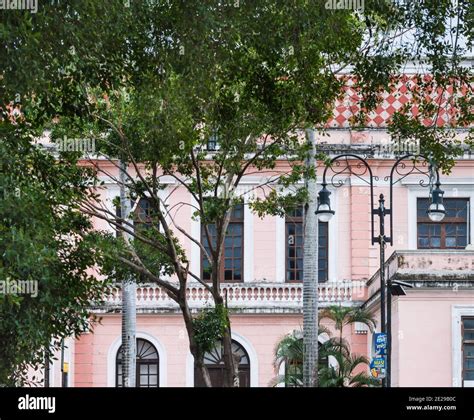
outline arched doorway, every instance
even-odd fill
[[[157,350],[153,344],[146,340],[142,339],[137,339],[136,377],[136,387],[159,387],[159,355]],[[116,355],[116,387],[123,387],[123,374],[122,370],[123,348],[121,345]]]
[[[222,343],[218,342],[213,350],[205,354],[204,361],[208,369],[211,381],[213,387],[222,387],[224,382],[224,369],[223,350]],[[250,370],[251,368],[249,355],[243,346],[235,340],[232,340],[232,351],[234,355],[239,362],[238,368],[239,376],[239,387],[250,387]],[[194,383],[195,387],[206,387],[200,371],[195,366],[194,371]]]

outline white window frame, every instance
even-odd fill
[[[244,206],[243,228],[243,245],[244,249],[243,258],[243,283],[251,282],[254,281],[254,217],[253,213],[249,207],[248,203],[251,197],[247,191],[248,189],[243,186],[236,189],[236,195],[242,197]],[[190,264],[191,272],[199,276],[201,275],[201,248],[196,243],[192,242],[191,245],[191,259]],[[201,222],[199,217],[191,220],[191,236],[201,242]],[[196,201],[193,197],[192,202],[195,207],[199,207]]]
[[[452,305],[452,379],[452,383],[453,387],[474,387],[474,381],[463,381],[462,374],[462,365],[463,361],[462,356],[462,317],[474,317],[474,305]]]
[[[159,358],[159,381],[158,388],[167,387],[167,356],[165,348],[159,340],[154,336],[146,332],[138,331],[136,334],[136,339],[143,339],[149,341],[157,350]],[[118,336],[110,346],[107,355],[107,387],[116,387],[116,361],[117,353],[122,343],[122,337]]]
[[[338,188],[328,186],[327,188],[331,193],[331,207],[335,212],[335,213],[328,223],[328,280],[324,283],[338,282],[338,267],[337,260],[338,238],[338,229],[337,231],[339,210],[338,205]],[[276,282],[286,283],[286,234],[285,217],[276,216],[276,245],[275,249],[276,255]],[[321,183],[318,181],[318,192],[321,187]]]
[[[429,187],[423,187],[411,185],[408,185],[408,204],[407,208],[408,216],[408,250],[417,250],[417,198],[429,198]],[[465,198],[469,199],[468,228],[469,233],[468,244],[473,243],[474,239],[474,180],[471,185],[459,184],[443,184],[442,182],[441,188],[445,193],[444,198]]]

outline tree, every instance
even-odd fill
[[[343,387],[378,386],[379,382],[364,371],[353,373],[361,365],[369,366],[369,361],[365,356],[352,354],[349,343],[343,337],[343,327],[358,322],[367,325],[372,331],[375,327],[375,321],[372,315],[364,309],[359,308],[345,307],[333,305],[320,311],[318,320],[328,319],[332,320],[337,333],[337,337],[332,337],[329,329],[319,326],[318,331],[318,336],[324,333],[329,337],[323,344],[319,344],[319,364],[318,373],[319,387]],[[299,387],[304,386],[304,354],[306,348],[303,343],[304,335],[299,331],[295,331],[285,336],[277,345],[275,351],[275,366],[277,370],[285,363],[285,372],[283,376],[278,375],[274,381],[274,384],[282,383],[286,386]],[[333,363],[327,363],[329,359]]]
[[[286,335],[280,340],[275,348],[274,361],[274,367],[278,372],[283,365],[285,370],[283,375],[279,375],[272,381],[272,385],[276,385],[283,384],[287,387],[302,387],[304,383],[303,375],[304,351],[304,345],[303,341],[304,333],[300,330],[295,330],[291,333]],[[321,350],[318,354],[319,362],[318,366],[323,366],[327,359],[328,353]],[[324,334],[329,335],[330,331],[320,326],[318,327],[318,335]],[[321,345],[318,343],[318,350]]]
[[[303,383],[305,387],[318,387],[318,381],[318,273],[318,220],[316,215],[317,205],[317,193],[318,187],[314,178],[311,178],[306,181],[306,186],[308,193],[308,198],[305,206],[304,217],[304,227],[303,282],[303,339],[304,343],[303,364]],[[308,132],[308,140],[310,151],[306,163],[307,169],[316,172],[316,140],[314,131]]]
[[[364,356],[356,355],[352,355],[347,347],[341,347],[340,350],[331,354],[335,359],[336,363],[336,367],[332,366],[325,366],[320,371],[320,382],[322,387],[353,387],[376,386],[380,385],[379,381],[369,375],[366,371],[362,371],[356,374],[353,372],[361,365],[369,366],[369,360]]]
[[[123,365],[122,369],[123,375],[123,387],[136,387],[136,284],[133,276],[125,276],[122,281],[122,337],[123,359]],[[130,218],[131,209],[130,208],[130,197],[126,188],[126,170],[127,166],[125,162],[119,161],[119,177],[121,182],[120,189],[120,217],[126,220]],[[129,243],[131,238],[127,231],[122,231],[122,237],[125,243]]]
[[[74,155],[66,155],[57,160],[50,154],[34,146],[30,139],[32,131],[20,121],[13,123],[4,112],[0,128],[0,340],[0,385],[19,386],[28,381],[38,385],[39,377],[28,378],[28,367],[36,369],[44,367],[46,355],[59,349],[63,338],[77,336],[88,330],[93,319],[89,313],[90,301],[99,302],[107,290],[107,283],[86,271],[102,264],[101,239],[91,228],[90,220],[80,211],[79,204],[94,185],[94,179],[89,169],[77,167]]]
[[[360,323],[366,325],[372,332],[375,327],[375,320],[372,314],[365,309],[361,308],[346,307],[338,305],[331,305],[320,312],[320,319],[329,319],[334,322],[334,326],[338,334],[338,339],[340,344],[344,344],[343,335],[343,331],[344,327],[356,323]]]
[[[204,352],[185,293],[189,279],[200,283],[214,300],[216,311],[211,323],[220,325],[214,338],[223,341],[227,386],[235,385],[238,378],[231,351],[231,325],[220,289],[221,255],[232,209],[243,200],[257,215],[284,214],[287,207],[309,200],[306,188],[297,188],[298,181],[315,177],[314,170],[303,165],[309,149],[302,138],[305,128],[323,129],[331,114],[335,98],[342,94],[346,80],[341,74],[349,65],[357,81],[358,110],[354,124],[364,125],[364,116],[378,104],[382,93],[396,87],[404,60],[428,55],[426,61],[432,64],[433,78],[422,82],[414,94],[423,106],[428,88],[454,84],[456,93],[468,86],[468,73],[459,65],[461,44],[449,45],[442,36],[450,30],[450,19],[460,17],[455,38],[469,38],[468,2],[428,5],[423,2],[393,2],[367,1],[364,13],[327,9],[324,2],[291,1],[231,2],[192,1],[181,2],[132,2],[128,8],[121,2],[100,2],[90,0],[44,7],[31,19],[18,14],[5,14],[0,32],[2,61],[6,63],[0,85],[0,96],[9,103],[19,97],[25,119],[36,126],[56,120],[52,134],[77,132],[101,139],[100,151],[117,170],[118,158],[127,158],[128,182],[125,187],[113,170],[107,174],[129,190],[133,200],[148,199],[151,206],[150,231],[136,231],[131,220],[111,214],[93,200],[82,201],[85,213],[107,221],[115,228],[130,235],[132,240],[111,239],[116,246],[108,252],[110,275],[138,276],[163,288],[182,310],[192,354],[207,384],[211,385],[203,360]],[[402,109],[391,128],[393,135],[414,136],[422,140],[422,147],[448,169],[455,146],[449,137],[452,130],[423,127],[423,116],[436,114],[437,102],[421,107],[416,118]],[[207,246],[176,223],[173,212],[159,195],[165,177],[171,177],[192,196],[193,217],[200,218]],[[177,231],[199,247],[209,261],[209,283],[190,270],[188,258],[176,236]],[[450,104],[464,123],[469,122],[469,91],[462,97],[453,93]],[[258,172],[261,180],[249,193],[239,192],[242,181]],[[208,150],[208,139],[218,139],[218,150]],[[173,281],[164,280],[163,273],[175,276]],[[93,161],[97,171],[105,170]]]
[[[331,319],[334,323],[334,327],[338,333],[338,337],[332,337],[327,344],[329,351],[336,361],[337,367],[328,366],[320,371],[321,380],[328,386],[355,386],[378,385],[379,382],[363,371],[354,375],[353,372],[359,365],[368,365],[369,361],[365,356],[355,355],[351,354],[349,343],[343,337],[343,333],[344,327],[359,323],[366,325],[372,331],[375,329],[376,323],[372,314],[364,308],[345,307],[336,305],[331,305],[321,311],[319,315],[321,320],[326,319]]]

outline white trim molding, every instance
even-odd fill
[[[331,193],[331,207],[336,210],[334,215],[328,223],[328,279],[327,283],[336,282],[338,281],[338,261],[337,257],[338,243],[338,215],[340,211],[338,207],[338,189],[330,186],[328,188]],[[276,216],[276,242],[275,246],[276,258],[276,282],[286,282],[286,234],[285,217]],[[319,189],[321,184],[318,181],[318,187]]]
[[[243,233],[243,278],[244,282],[251,282],[255,281],[254,276],[254,215],[248,204],[250,199],[249,194],[246,194],[243,196],[244,200],[244,210]]]
[[[167,356],[165,348],[157,338],[148,333],[140,331],[136,333],[136,339],[143,339],[148,341],[155,346],[159,356],[159,387],[167,387]],[[122,343],[122,339],[119,335],[110,346],[107,355],[107,387],[115,387],[116,365],[116,359],[117,353]]]
[[[286,255],[286,245],[285,243],[286,239],[286,235],[285,230],[286,229],[284,217],[276,216],[275,218],[276,240],[275,248],[276,254],[275,258],[276,264],[276,277],[274,281],[284,283],[286,279],[285,267]]]
[[[201,247],[194,242],[190,240],[191,247],[190,266],[190,270],[197,276],[201,277]],[[195,217],[191,218],[191,224],[190,235],[195,239],[201,243],[201,224],[199,216]],[[196,200],[192,197],[192,204],[197,207],[198,205]]]
[[[421,187],[418,185],[407,185],[408,189],[408,197],[407,216],[408,224],[407,228],[408,234],[408,250],[417,250],[417,198],[429,198],[429,188]],[[465,198],[469,199],[469,207],[468,222],[469,238],[471,245],[474,240],[474,180],[472,184],[473,185],[455,184],[453,179],[449,185],[444,184],[442,179],[441,189],[445,192],[444,198]]]
[[[461,321],[462,317],[467,316],[474,317],[474,304],[470,305],[452,305],[452,356],[452,383],[453,387],[460,387],[467,386],[463,383],[462,374],[462,330]],[[468,381],[470,386],[474,386],[474,381]]]

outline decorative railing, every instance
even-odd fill
[[[303,298],[303,285],[299,283],[261,283],[228,283],[221,285],[222,295],[226,297],[229,309],[256,310],[263,309],[277,312],[281,310],[301,310]],[[353,300],[363,300],[365,287],[363,282],[346,282],[332,282],[319,285],[318,301],[324,306],[336,303],[350,304]],[[155,285],[138,285],[137,290],[137,309],[173,310],[178,308],[177,304],[169,297],[163,289]],[[189,304],[192,309],[197,309],[212,305],[213,300],[208,290],[202,285],[198,283],[191,283],[186,290]],[[121,306],[121,286],[116,286],[100,308],[104,309],[117,307]]]

